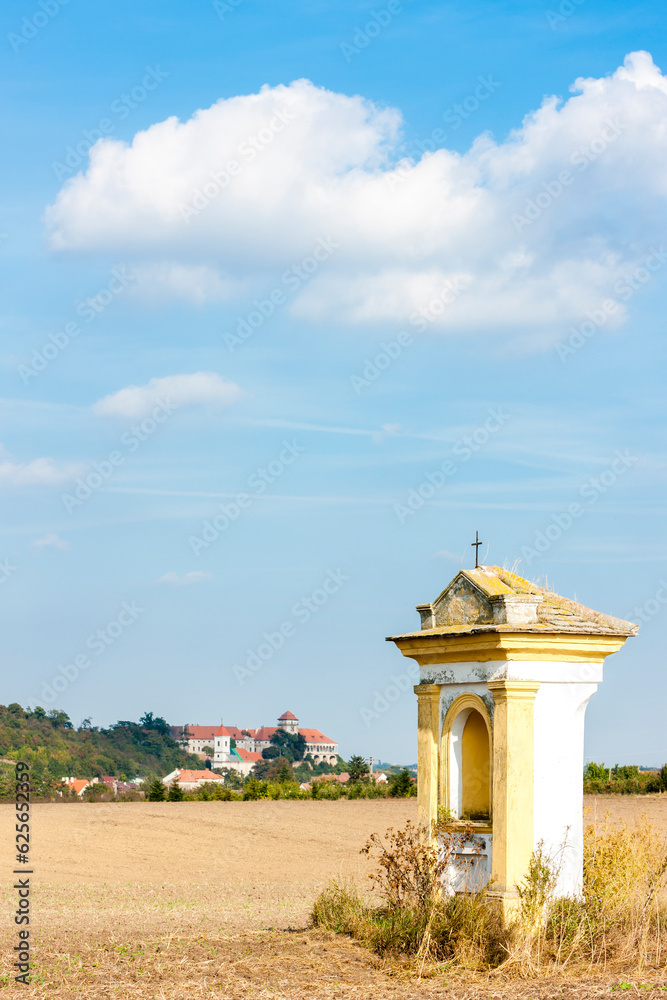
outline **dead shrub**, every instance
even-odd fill
[[[363,850],[377,865],[369,877],[381,900],[374,904],[362,898],[355,888],[337,883],[324,890],[314,905],[313,918],[316,926],[352,936],[380,955],[410,960],[422,974],[427,959],[477,970],[498,968],[508,975],[532,976],[576,966],[581,970],[606,970],[613,962],[618,968],[660,966],[661,956],[667,956],[664,940],[667,917],[661,891],[667,875],[667,845],[645,818],[631,826],[605,824],[587,827],[584,839],[583,891],[580,898],[555,897],[560,862],[538,845],[518,892],[519,910],[509,927],[503,923],[499,906],[486,889],[447,896],[442,880],[464,842],[469,842],[469,830],[449,836],[439,854],[434,848],[420,843],[417,829],[409,822],[403,830],[389,830],[384,839],[373,834]]]
[[[470,968],[487,968],[498,963],[506,953],[499,910],[488,898],[486,891],[450,896],[442,893],[443,877],[456,858],[456,854],[470,838],[471,828],[449,834],[439,850],[421,842],[417,827],[409,821],[402,830],[389,829],[384,839],[373,833],[363,850],[378,866],[369,875],[373,889],[380,897],[379,905],[370,905],[350,886],[336,882],[321,893],[313,909],[313,922],[321,928],[351,935],[378,954],[392,958],[406,957],[415,961],[422,973],[426,960],[451,961]]]

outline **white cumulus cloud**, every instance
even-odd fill
[[[36,539],[31,543],[33,547],[40,549],[51,549],[59,551],[69,551],[70,545],[68,541],[61,538],[56,533],[49,533],[41,538]]]
[[[28,462],[16,462],[10,454],[0,445],[0,488],[47,487],[59,486],[74,479],[85,471],[85,465],[81,463],[59,463],[50,458],[38,458]]]
[[[407,322],[415,330],[507,332],[530,347],[548,344],[606,301],[614,303],[603,324],[610,329],[622,323],[630,297],[626,278],[659,243],[667,221],[667,81],[646,52],[634,52],[611,76],[576,80],[567,99],[549,97],[501,142],[484,133],[463,154],[444,148],[413,159],[405,155],[399,111],[317,87],[302,80],[219,101],[182,122],[173,116],[136,134],[131,144],[105,137],[91,149],[89,168],[66,183],[45,216],[52,249],[122,254],[140,263],[167,286],[172,275],[176,293],[198,301],[220,299],[240,288],[264,288],[284,283],[286,271],[306,276],[289,284],[293,314],[308,320],[346,323]],[[333,247],[327,258],[301,268],[320,240]]]
[[[212,574],[204,571],[193,571],[180,575],[175,572],[170,572],[159,578],[157,583],[165,583],[178,586],[188,585],[200,582],[206,579],[212,578]]]
[[[220,406],[228,405],[238,400],[242,394],[242,390],[234,383],[213,372],[199,372],[192,374],[183,374],[151,379],[146,385],[140,386],[131,385],[111,394],[96,402],[92,408],[94,415],[137,419],[148,415],[157,407],[164,406],[167,413],[171,407],[177,408],[182,406],[198,404]]]
[[[135,281],[129,290],[129,294],[150,304],[173,300],[181,300],[193,305],[201,306],[208,302],[225,302],[234,298],[243,287],[242,283],[224,278],[214,267],[202,264],[193,266],[170,262],[162,263],[136,264],[133,269]]]

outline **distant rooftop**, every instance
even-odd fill
[[[416,606],[423,622],[419,631],[388,637],[392,640],[420,636],[459,635],[501,632],[573,633],[627,636],[636,635],[638,625],[593,610],[572,600],[558,595],[498,566],[483,566],[470,570],[461,570],[440,595],[431,603]]]

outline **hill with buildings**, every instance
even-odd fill
[[[130,779],[150,773],[167,773],[175,768],[201,767],[201,761],[177,743],[171,736],[166,721],[147,712],[138,722],[120,721],[106,729],[92,726],[86,719],[77,730],[65,712],[55,710],[47,712],[43,708],[24,709],[17,702],[0,707],[0,757],[14,761],[23,760],[30,764],[32,780],[37,790],[47,791],[60,785],[61,777],[71,775],[103,776],[110,775]]]
[[[233,769],[246,776],[261,760],[286,754],[292,762],[307,759],[313,766],[322,765],[335,768],[339,762],[338,743],[315,728],[300,728],[298,718],[290,711],[286,711],[277,720],[275,727],[241,728],[230,724],[210,725],[189,724],[169,727],[169,734],[184,748],[192,753],[210,757],[214,768]]]

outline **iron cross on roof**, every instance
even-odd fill
[[[478,531],[476,531],[476,538],[475,542],[471,543],[471,547],[475,547],[475,568],[479,568],[478,556],[479,554],[479,546],[484,543],[479,540]]]

